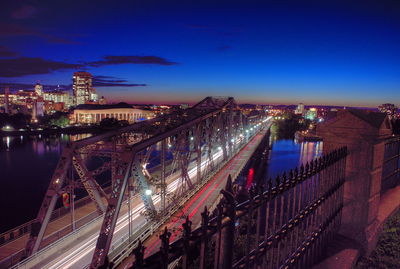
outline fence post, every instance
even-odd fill
[[[132,251],[135,256],[135,260],[134,267],[136,269],[141,269],[143,265],[144,252],[145,248],[142,244],[141,240],[139,238],[139,241],[137,247],[132,250],[134,251]]]
[[[186,220],[182,225],[183,229],[183,236],[184,246],[182,260],[182,267],[183,269],[187,269],[188,267],[188,260],[189,250],[189,246],[191,231],[191,227],[192,223],[189,219],[189,215],[188,217],[187,215]]]
[[[207,260],[208,242],[208,233],[207,235],[208,230],[209,214],[207,208],[206,206],[201,214],[202,218],[201,226],[202,232],[201,244],[200,253],[200,269],[205,269],[206,267]]]
[[[219,269],[232,269],[233,257],[234,238],[235,230],[235,210],[236,202],[233,195],[232,184],[232,180],[230,175],[229,175],[225,189],[226,190],[220,190],[224,197],[223,211],[224,215],[223,222],[221,237],[221,249],[219,261],[220,262]]]
[[[160,235],[161,243],[161,249],[160,247],[161,255],[161,261],[162,269],[167,269],[169,264],[169,257],[168,253],[169,247],[169,240],[171,236],[171,234],[168,230],[166,226],[163,233],[163,234]]]
[[[382,167],[384,156],[384,148],[385,140],[391,137],[392,133],[391,126],[386,114],[373,112],[365,112],[361,110],[344,110],[338,112],[336,117],[317,126],[317,134],[323,138],[324,147],[324,153],[346,146],[348,150],[349,155],[347,156],[345,176],[346,180],[344,188],[344,204],[341,227],[339,232],[359,243],[363,248],[367,254],[374,248],[382,225],[377,218],[380,200],[380,196],[382,176]],[[328,156],[328,166],[330,162],[333,156]]]
[[[218,203],[217,207],[216,226],[217,231],[215,237],[215,243],[214,262],[214,269],[220,269],[220,256],[222,240],[221,241],[222,228],[223,208],[223,202],[222,200]]]

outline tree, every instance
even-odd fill
[[[119,126],[118,121],[117,119],[113,118],[105,118],[101,120],[100,125],[101,128],[109,129],[110,128],[114,128]]]
[[[30,123],[31,119],[31,115],[27,114],[19,113],[11,115],[9,114],[2,113],[0,117],[0,127],[2,127],[6,125],[9,125],[16,129],[24,128]]]
[[[69,118],[67,117],[68,116],[62,115],[58,118],[52,119],[50,120],[50,124],[53,125],[60,127],[64,127],[68,125],[69,123]]]
[[[64,127],[69,124],[68,112],[62,112],[58,111],[50,115],[44,115],[44,116],[39,118],[39,120],[40,124],[50,126],[50,125],[54,125],[60,127]]]
[[[293,138],[295,132],[298,131],[306,130],[312,121],[305,119],[304,120],[301,116],[292,114],[293,113],[286,113],[282,116],[283,120],[277,120],[275,123],[275,128],[273,129],[276,129],[279,137],[286,138]]]

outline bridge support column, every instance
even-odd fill
[[[340,147],[347,146],[348,152],[346,163],[344,193],[344,204],[341,227],[339,233],[349,238],[353,239],[361,245],[364,252],[368,254],[372,251],[375,246],[381,228],[381,224],[377,219],[380,197],[382,174],[382,166],[384,155],[384,142],[392,133],[389,122],[385,115],[380,113],[367,113],[360,110],[339,111],[335,118],[317,126],[317,132],[323,139],[323,148],[324,154]]]

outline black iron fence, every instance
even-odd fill
[[[387,191],[387,190],[396,186],[400,183],[400,137],[397,136],[388,140],[385,144],[384,155],[384,159],[382,169],[382,179],[381,192],[383,193]]]
[[[203,269],[208,268],[220,269],[239,268],[308,268],[318,260],[324,248],[329,241],[340,224],[343,201],[343,190],[346,158],[347,152],[346,148],[341,148],[276,178],[274,181],[270,180],[264,185],[249,190],[247,200],[238,204],[230,178],[224,191],[220,191],[224,196],[214,212],[210,213],[206,207],[202,215],[202,221],[201,226],[193,230],[189,218],[183,225],[183,236],[171,244],[170,239],[171,234],[166,228],[161,236],[161,250],[144,260],[144,252],[145,248],[140,242],[134,251],[135,261],[133,268],[172,268],[171,264],[175,264],[177,268]]]

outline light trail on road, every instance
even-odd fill
[[[91,255],[94,251],[97,238],[98,238],[98,233],[92,235],[84,241],[79,243],[79,245],[67,254],[63,254],[65,255],[53,265],[43,267],[46,268],[54,269],[61,268],[83,268],[79,265],[75,266],[80,260],[87,260],[87,258],[91,259]],[[114,241],[116,235],[118,236],[119,232],[124,229],[124,230],[128,228],[129,222],[128,218],[129,214],[128,212],[122,216],[118,219],[116,227],[114,233]],[[134,213],[131,213],[132,220],[136,220],[141,216],[142,222],[133,224],[139,227],[145,220],[141,214],[142,211],[145,210],[143,202],[139,204],[131,210]],[[167,192],[173,193],[178,187],[181,178],[177,178],[167,186]],[[197,167],[193,167],[188,173],[190,178],[194,178],[197,172]],[[222,150],[218,150],[213,156],[213,161],[215,161],[222,156]],[[161,197],[158,195],[153,195],[152,198],[155,205],[161,201]],[[210,160],[206,160],[201,163],[201,169],[205,168],[209,161]],[[117,240],[123,237],[122,234]]]
[[[54,263],[51,262],[40,268],[48,268],[52,269],[65,268],[83,268],[90,264],[98,236],[98,231],[90,236],[86,239],[80,242],[72,249],[68,250],[60,257],[55,258],[51,261],[57,261]],[[119,216],[113,237],[113,243],[118,242],[122,238],[128,234],[129,219],[129,211],[122,216],[120,218]],[[139,228],[147,222],[141,213],[145,210],[143,202],[140,202],[140,197],[135,197],[133,202],[140,203],[131,210],[131,215],[132,221],[135,221],[134,225]],[[172,181],[167,187],[167,192],[172,193],[176,191],[182,178],[179,177]],[[220,182],[212,188],[212,189],[197,207],[192,211],[191,218],[195,214],[199,208],[210,194],[218,187],[221,182]],[[223,151],[219,147],[213,155],[212,159],[215,161],[222,157]],[[188,172],[189,178],[194,178],[197,173],[197,165]],[[216,176],[214,176],[214,180],[206,185],[195,197],[199,196],[210,186],[215,182]],[[154,194],[152,197],[153,202],[156,206],[161,200],[160,195]],[[209,160],[206,160],[201,163],[200,167],[201,171],[208,165]],[[243,136],[241,137],[236,139],[235,144],[241,143]],[[226,173],[227,166],[217,173],[217,175],[221,173]],[[246,146],[242,150],[247,149],[253,140],[250,140]],[[184,206],[184,210],[189,208],[192,204],[190,201],[189,204]],[[229,162],[237,161],[237,155]],[[260,123],[253,128],[259,127]],[[113,248],[114,244],[110,247]],[[268,118],[264,122],[270,119]]]

